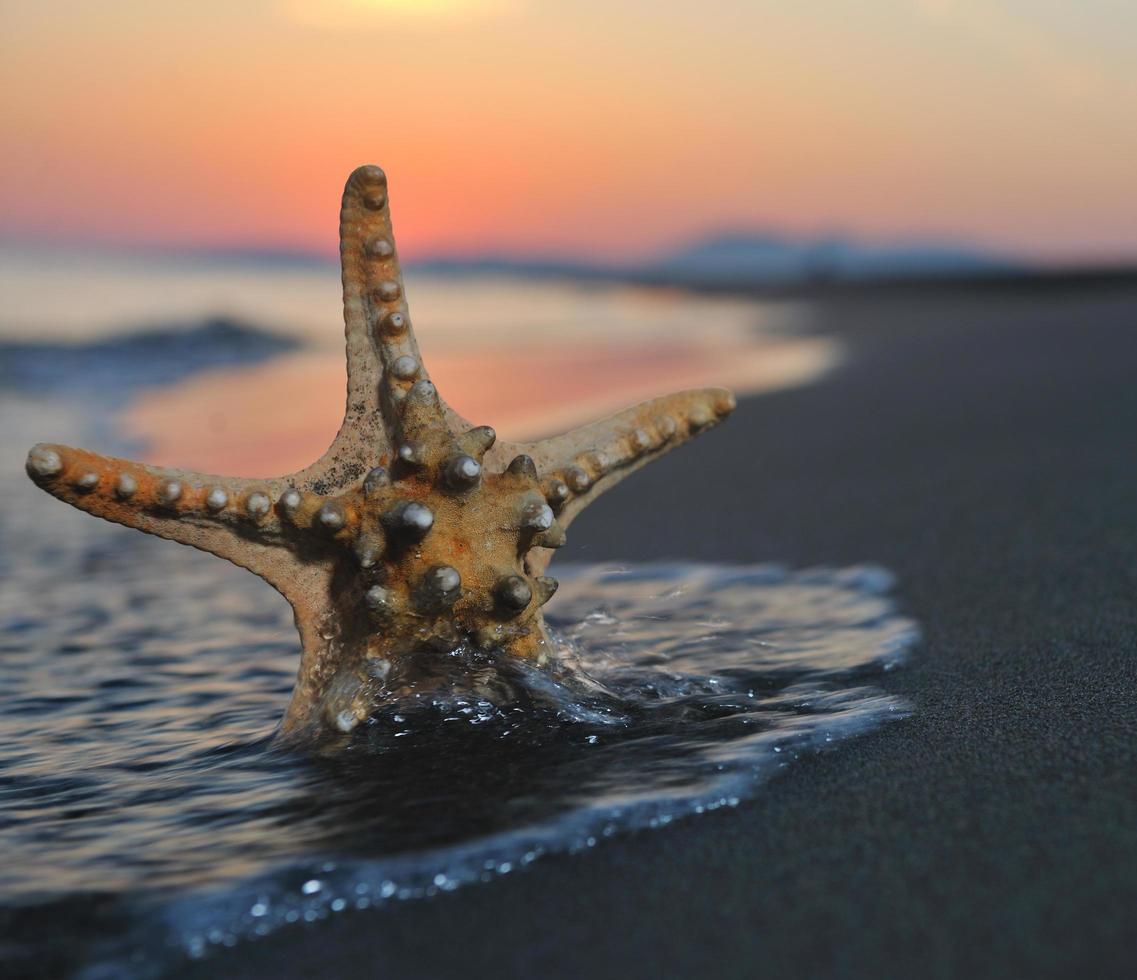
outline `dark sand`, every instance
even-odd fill
[[[1137,913],[1137,283],[832,294],[824,325],[852,344],[851,363],[814,387],[748,400],[729,424],[617,488],[575,525],[565,559],[630,560],[670,557],[802,565],[880,562],[898,573],[900,602],[924,627],[927,640],[909,665],[885,678],[885,686],[912,698],[913,718],[798,764],[742,807],[610,842],[585,855],[556,857],[489,884],[379,912],[348,913],[231,951],[196,967],[197,975],[386,977],[903,976],[1133,976]]]

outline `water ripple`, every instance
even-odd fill
[[[281,750],[269,740],[291,688],[297,658],[288,610],[249,575],[218,570],[178,549],[125,546],[80,587],[54,583],[74,601],[57,600],[52,615],[28,615],[34,604],[10,587],[0,602],[0,633],[19,637],[0,665],[0,843],[20,860],[0,867],[0,896],[9,908],[71,908],[76,896],[98,893],[123,917],[118,934],[100,925],[84,955],[118,974],[142,974],[177,955],[193,956],[345,910],[428,896],[522,868],[546,853],[586,850],[609,836],[740,803],[796,757],[904,716],[904,704],[875,685],[880,674],[901,662],[917,633],[889,598],[890,577],[880,569],[810,570],[684,564],[559,568],[563,585],[549,611],[563,663],[546,670],[466,649],[436,659],[433,680],[378,712],[344,752],[329,758]],[[143,968],[116,959],[119,942],[149,949]]]

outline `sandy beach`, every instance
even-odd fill
[[[520,875],[377,914],[351,913],[235,950],[190,971],[193,975],[509,977],[786,976],[1127,976],[1132,968],[1131,935],[1137,896],[1137,606],[1136,453],[1137,285],[1118,282],[1105,285],[832,294],[822,304],[822,324],[849,346],[849,362],[817,384],[744,400],[731,423],[614,491],[576,525],[565,558],[634,560],[673,557],[739,561],[778,560],[797,566],[876,561],[898,573],[901,606],[922,624],[925,642],[912,661],[884,682],[916,707],[910,720],[797,765],[753,803],[654,832],[615,840],[586,855],[548,859]]]

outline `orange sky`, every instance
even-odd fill
[[[645,255],[709,231],[766,227],[805,232],[948,236],[1057,260],[1137,258],[1137,4],[1124,0],[589,0],[290,0],[18,3],[0,0],[0,236],[77,242],[249,245],[335,250],[335,207],[346,173],[364,161],[387,169],[402,251],[409,257],[440,251],[522,250],[595,257]]]

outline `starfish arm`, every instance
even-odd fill
[[[391,360],[392,344],[383,342],[384,335],[399,332],[409,337],[412,348],[415,340],[410,332],[400,264],[395,249],[386,190],[386,176],[380,168],[366,165],[353,172],[345,185],[340,210],[340,245],[347,370],[347,391],[344,419],[334,441],[321,458],[302,472],[301,476],[333,490],[342,490],[365,474],[379,459],[391,457],[391,442],[384,422],[385,374]]]
[[[284,479],[260,480],[220,477],[152,466],[64,446],[40,444],[30,451],[26,466],[29,476],[45,491],[79,509],[109,521],[192,546],[228,560],[261,576],[292,601],[306,585],[303,559],[320,561],[320,537],[327,536],[319,517],[326,508],[337,506],[319,495],[296,490]],[[337,533],[353,516],[348,513],[332,533]]]
[[[636,405],[607,418],[531,445],[527,450],[537,465],[546,497],[557,512],[557,523],[565,529],[580,511],[608,489],[642,466],[675,448],[721,421],[734,409],[734,396],[724,388],[707,388],[671,394]]]
[[[429,380],[409,317],[403,277],[392,228],[385,173],[377,166],[363,166],[354,171],[347,181],[342,200],[340,220],[340,244],[347,357],[347,404],[343,424],[330,450],[304,475],[332,474],[341,490],[381,459],[391,460],[394,449],[406,439],[402,425],[404,400],[416,382]],[[455,430],[470,427],[452,410],[441,406],[448,425]]]

